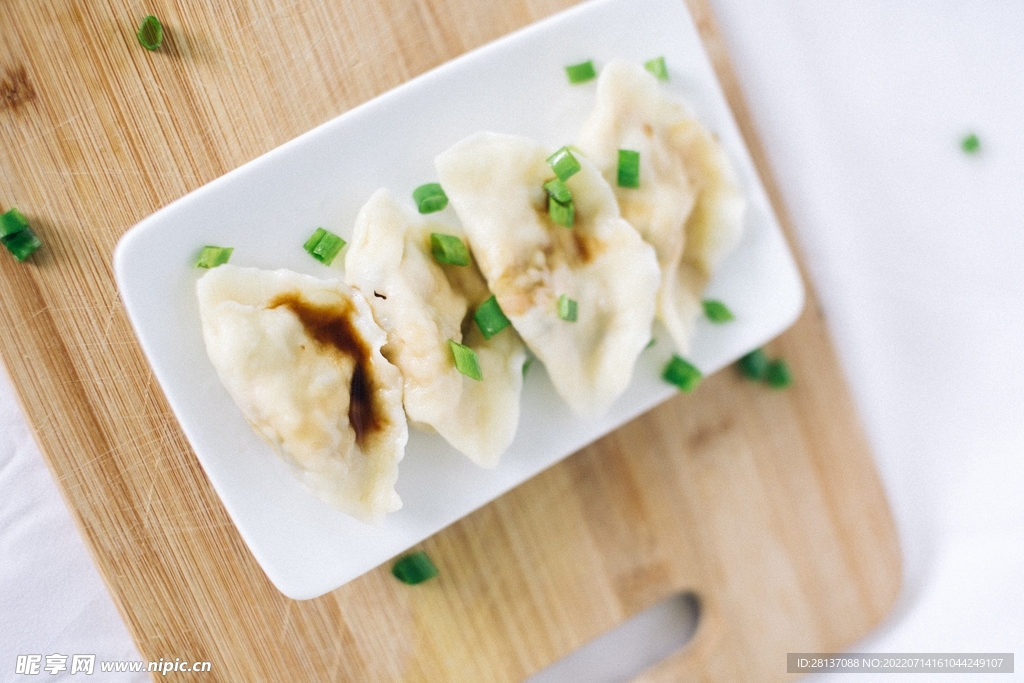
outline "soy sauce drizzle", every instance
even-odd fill
[[[276,296],[268,305],[270,309],[285,307],[297,317],[307,332],[317,343],[353,360],[354,364],[350,390],[349,421],[355,433],[357,445],[362,447],[367,437],[384,429],[389,424],[384,409],[374,392],[375,384],[370,358],[373,351],[354,325],[355,308],[350,301],[344,300],[335,305],[319,305],[308,302],[297,291]]]

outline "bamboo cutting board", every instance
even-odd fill
[[[131,225],[166,203],[330,118],[478,45],[574,4],[569,0],[517,0],[492,5],[465,0],[378,0],[372,3],[180,0],[124,3],[21,0],[0,4],[0,203],[20,207],[46,245],[23,265],[0,257],[0,349],[49,463],[143,656],[213,662],[197,680],[480,681],[515,683],[660,599],[691,590],[701,601],[701,620],[694,642],[640,676],[641,681],[785,680],[786,652],[834,651],[851,644],[881,620],[900,589],[900,556],[891,516],[813,296],[800,320],[769,349],[788,358],[798,381],[787,392],[772,392],[723,372],[596,443],[423,543],[442,569],[440,578],[412,589],[396,582],[384,566],[319,599],[295,603],[276,592],[245,548],[192,454],[149,371],[118,300],[110,265],[114,244]],[[776,209],[782,206],[705,0],[690,0],[689,5]],[[140,49],[133,34],[141,17],[152,12],[164,20],[166,45],[156,54]]]

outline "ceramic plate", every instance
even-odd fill
[[[699,324],[691,358],[706,374],[718,370],[788,327],[802,308],[803,292],[798,273],[692,22],[681,0],[598,0],[571,9],[458,58],[332,120],[195,191],[140,222],[123,237],[115,253],[115,271],[121,294],[143,349],[193,449],[246,543],[272,582],[287,596],[306,600],[331,590],[388,560],[674,394],[659,375],[672,350],[666,334],[640,357],[631,386],[602,419],[577,419],[556,396],[541,366],[535,363],[526,377],[519,434],[495,471],[479,469],[437,437],[412,430],[396,488],[405,506],[378,526],[368,526],[328,507],[303,489],[285,465],[250,428],[218,379],[203,346],[194,287],[201,272],[191,267],[203,244],[235,246],[232,264],[289,269],[323,277],[341,277],[341,257],[331,269],[308,257],[301,245],[317,225],[349,238],[357,211],[376,188],[387,187],[410,202],[413,188],[436,179],[433,157],[466,135],[483,130],[530,136],[555,149],[572,141],[594,104],[595,82],[569,86],[563,67],[592,58],[597,68],[616,57],[640,63],[663,54],[669,70],[668,92],[690,104],[701,120],[717,134],[734,162],[749,203],[743,241],[722,265],[707,293],[728,303],[738,318],[727,325]],[[451,208],[434,215],[455,222]]]

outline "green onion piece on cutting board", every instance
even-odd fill
[[[137,37],[141,45],[146,49],[151,51],[155,51],[161,46],[163,38],[163,30],[161,22],[154,16],[151,15],[144,18],[137,32]]]
[[[787,364],[782,359],[776,359],[769,362],[766,367],[764,376],[764,380],[767,385],[773,389],[781,390],[789,386],[792,382],[792,376]]]
[[[439,572],[436,566],[425,552],[418,551],[400,558],[392,565],[392,573],[398,580],[410,585],[418,584],[438,576]]]
[[[750,380],[759,381],[764,379],[769,360],[762,348],[758,348],[743,356],[737,361],[737,365],[742,375]]]

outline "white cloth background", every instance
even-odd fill
[[[896,607],[884,624],[854,649],[875,652],[1024,652],[1024,353],[1024,2],[870,1],[856,2],[711,0],[795,227],[897,519],[905,558],[905,587]],[[16,654],[95,653],[98,660],[140,659],[29,433],[6,376],[0,373],[0,681],[36,680],[14,674]],[[967,156],[958,144],[969,131],[980,136],[981,153]],[[993,680],[983,676],[944,675],[943,680]],[[913,675],[886,674],[885,681],[921,680]],[[816,680],[847,680],[836,674]]]

